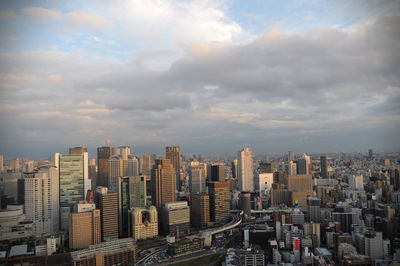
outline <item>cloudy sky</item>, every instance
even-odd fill
[[[246,145],[256,153],[295,151],[300,152],[363,151],[368,149],[392,151],[400,151],[400,2],[379,0],[308,1],[170,0],[134,0],[130,1],[0,1],[0,152],[5,158],[22,157],[38,158],[58,152],[66,153],[70,146],[86,146],[94,157],[96,147],[102,146],[106,138],[113,146],[132,145],[135,153],[162,152],[166,145],[180,144],[183,153],[234,153]]]

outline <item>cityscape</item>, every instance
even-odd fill
[[[400,259],[400,0],[252,0],[84,0],[55,1],[39,0],[2,0],[0,4],[0,266],[56,265],[91,266],[160,265],[263,266],[319,265],[326,266],[399,266]]]
[[[221,155],[185,155],[178,146],[167,146],[163,155],[153,154],[133,155],[130,146],[110,147],[106,141],[104,146],[97,148],[97,158],[92,158],[84,147],[71,147],[65,154],[57,153],[43,161],[13,159],[6,162],[0,157],[1,182],[0,241],[0,262],[6,266],[24,262],[28,265],[193,265],[386,265],[395,265],[400,259],[400,173],[400,153],[376,153],[370,148],[368,152],[316,154],[309,155],[292,151],[279,155],[255,155],[247,146],[231,156]]]

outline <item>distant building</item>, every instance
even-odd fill
[[[180,183],[180,178],[181,160],[181,156],[180,147],[178,146],[167,146],[166,149],[165,154],[165,158],[170,160],[171,163],[173,167],[175,184],[175,187],[178,191],[179,189],[181,184]]]
[[[163,229],[164,233],[176,235],[180,233],[185,233],[189,232],[190,228],[190,209],[186,201],[180,201],[178,202],[172,202],[164,204],[163,215]]]
[[[134,208],[130,210],[132,230],[132,235],[133,239],[137,240],[142,239],[152,238],[158,235],[158,215],[155,206],[148,207]]]
[[[206,166],[202,163],[195,162],[191,162],[190,168],[189,183],[189,189],[191,194],[194,194],[207,192],[206,181]]]
[[[117,147],[117,149],[116,154],[123,160],[128,160],[128,156],[130,155],[130,147],[128,146],[121,146]]]
[[[232,177],[236,179],[238,175],[238,160],[236,159],[235,158],[232,162],[231,166],[232,176]]]
[[[87,154],[87,151],[88,153],[87,148],[83,147],[72,147],[74,148],[69,148],[69,155],[81,155],[86,152]]]
[[[358,190],[362,191],[364,190],[363,175],[348,175],[348,183],[353,190]]]
[[[323,155],[321,156],[320,157],[320,166],[321,174],[322,178],[329,178],[328,171],[328,159],[327,155]]]
[[[97,162],[98,168],[98,179],[96,183],[98,187],[99,186],[108,187],[109,185],[109,159],[114,153],[114,147],[105,146],[97,148],[97,156],[98,164]]]
[[[221,182],[225,181],[225,165],[222,163],[213,163],[210,165],[209,180],[210,181],[221,181]]]
[[[242,191],[246,191],[253,192],[254,190],[254,183],[253,168],[253,164],[252,151],[248,148],[243,148],[242,150],[238,152],[238,170],[239,190]]]
[[[251,197],[250,193],[246,193],[242,192],[240,195],[239,202],[240,210],[242,210],[246,216],[251,216]]]
[[[143,175],[150,176],[151,174],[151,156],[149,155],[143,155],[141,158],[141,174]]]
[[[274,169],[274,164],[270,162],[260,162],[259,165],[259,172],[260,174],[267,173],[273,173]]]
[[[295,159],[295,155],[294,151],[288,151],[287,160],[288,161],[294,161]]]
[[[297,201],[299,206],[304,207],[308,206],[307,205],[307,197],[312,196],[313,194],[312,176],[310,175],[296,175],[292,176],[289,176],[288,181],[288,188],[292,193],[292,204],[295,205]]]
[[[313,197],[309,197],[308,199],[307,197],[307,205],[309,221],[318,223],[321,222],[321,213],[320,211],[321,199]]]
[[[76,251],[71,253],[72,262],[74,266],[103,265],[105,266],[118,265],[134,265],[136,262],[136,241],[133,240],[133,238],[126,238],[122,239],[119,239],[104,243],[89,246],[89,248],[82,250]]]
[[[311,170],[311,161],[310,156],[305,155],[307,154],[302,154],[301,158],[297,160],[297,174],[302,175],[309,175]]]

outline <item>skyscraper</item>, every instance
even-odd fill
[[[91,181],[92,186],[91,188],[93,192],[96,189],[97,185],[97,169],[96,162],[95,158],[91,158],[89,159],[88,170],[88,177]]]
[[[210,206],[209,195],[205,194],[193,194],[195,195],[191,195],[191,206],[190,210],[191,214],[191,222],[194,226],[198,227],[203,228],[208,226],[210,222]]]
[[[313,194],[312,180],[312,176],[310,175],[295,175],[293,176],[289,176],[288,181],[288,189],[292,192],[292,196],[293,204],[297,201],[300,206],[305,207],[307,206],[307,197],[312,196]]]
[[[238,152],[238,172],[239,190],[242,191],[250,191],[250,192],[254,191],[254,187],[253,166],[252,151],[248,148],[243,148],[242,150]]]
[[[25,211],[27,219],[34,222],[35,230],[37,235],[46,234],[52,234],[58,232],[59,228],[59,174],[57,168],[51,165],[40,166],[34,173],[26,173],[24,180],[24,189]]]
[[[124,174],[124,164],[122,159],[117,155],[114,155],[109,158],[108,162],[109,162],[108,187],[111,191],[116,192],[118,191],[117,182],[118,184],[118,177],[123,176]]]
[[[83,147],[72,147],[74,148],[69,148],[69,155],[81,155],[85,152],[87,152],[87,148]]]
[[[295,155],[294,151],[288,151],[287,161],[294,161],[295,157]]]
[[[114,147],[105,146],[97,148],[98,169],[98,176],[97,185],[100,186],[108,187],[109,186],[108,181],[109,183],[109,159],[114,153]]]
[[[128,146],[119,146],[117,149],[117,155],[123,160],[127,160],[129,155],[130,155],[130,147]]]
[[[230,195],[229,182],[208,182],[209,195],[210,203],[210,218],[212,222],[219,223],[224,223],[229,220],[230,210]]]
[[[175,189],[179,190],[181,184],[180,183],[180,174],[181,162],[181,158],[180,147],[178,146],[167,146],[166,149],[166,153],[165,158],[170,160],[173,166],[175,174],[174,178],[175,182]]]
[[[144,176],[131,176],[127,177],[118,177],[118,206],[119,214],[119,237],[129,237],[129,209],[136,207],[144,207],[146,204],[146,181]]]
[[[321,174],[322,178],[326,178],[330,177],[328,175],[328,159],[327,155],[324,155],[320,156],[320,166]]]
[[[307,175],[310,174],[310,165],[311,163],[310,156],[305,155],[307,154],[302,154],[301,158],[297,160],[297,174],[303,175]]]
[[[99,244],[101,241],[101,225],[100,210],[96,209],[95,204],[82,201],[78,203],[75,209],[75,212],[70,214],[69,221],[69,249],[77,249],[86,248],[94,244]]]
[[[269,162],[260,162],[259,165],[259,172],[262,173],[273,173],[274,164]]]
[[[222,163],[212,163],[210,166],[209,181],[221,181],[221,182],[225,181],[225,165]]]
[[[238,166],[238,160],[236,159],[235,158],[232,162],[231,168],[232,174],[232,178],[237,178]]]
[[[198,193],[202,193],[206,192],[206,168],[204,164],[203,163],[195,162],[191,162],[190,169],[189,181],[189,185],[190,193],[193,194]]]
[[[157,159],[152,169],[151,175],[152,195],[152,205],[156,206],[159,217],[158,221],[161,223],[162,219],[162,208],[165,203],[172,202],[176,201],[175,192],[175,188],[174,169],[171,163],[170,159]]]
[[[150,206],[145,208],[144,207],[131,209],[130,212],[132,224],[132,235],[133,239],[137,240],[142,239],[152,238],[158,235],[158,216],[156,208],[154,206]]]
[[[88,178],[88,153],[86,152],[80,155],[62,155],[58,153],[55,154],[55,165],[59,172],[59,194],[60,216],[60,226],[61,230],[68,230],[69,216],[73,209],[75,203],[84,200],[87,192],[91,187],[90,181]]]
[[[4,160],[2,155],[0,155],[0,172],[1,174],[4,170]]]
[[[309,221],[311,222],[320,223],[321,221],[321,216],[320,209],[321,199],[313,197],[308,197],[307,200],[307,204]]]
[[[151,174],[151,156],[149,155],[143,155],[141,158],[141,174],[143,175],[150,176]]]
[[[118,237],[118,194],[115,192],[109,192],[107,188],[103,187],[97,187],[95,200],[96,204],[96,208],[100,210],[101,216],[101,231],[102,241],[107,241],[119,238]]]

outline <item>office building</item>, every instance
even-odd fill
[[[140,171],[141,175],[151,176],[151,156],[149,155],[143,155],[141,158],[141,164],[140,162],[141,167]]]
[[[274,179],[273,173],[258,173],[260,174],[256,174],[256,191],[260,193],[258,194],[262,197],[266,197],[268,195],[269,195],[270,190],[271,190]]]
[[[307,154],[302,154],[300,158],[297,161],[297,174],[302,175],[309,175],[311,170],[311,161],[310,156],[305,155]]]
[[[382,232],[369,232],[364,235],[365,236],[364,241],[365,255],[369,256],[371,259],[373,261],[377,259],[383,259],[383,245]]]
[[[239,190],[242,191],[253,192],[254,190],[253,164],[252,153],[252,151],[248,148],[243,148],[242,150],[238,152],[238,170]]]
[[[135,156],[128,156],[130,157],[126,160],[123,160],[123,167],[124,171],[123,175],[126,176],[138,176],[139,174],[139,161],[137,157]]]
[[[190,229],[190,209],[186,201],[179,201],[177,202],[172,202],[164,204],[163,215],[163,232],[167,234],[176,235],[188,233]]]
[[[22,172],[25,173],[30,173],[34,171],[34,160],[29,160],[25,159],[24,161],[23,159]]]
[[[287,185],[288,183],[288,174],[284,171],[276,171],[278,172],[274,172],[274,183],[278,184]]]
[[[310,175],[295,175],[293,176],[289,176],[288,179],[288,188],[292,193],[292,204],[298,203],[298,205],[302,207],[306,207],[307,205],[307,197],[313,196],[312,176]]]
[[[274,171],[274,164],[270,162],[266,162],[262,161],[259,164],[259,173],[273,173]]]
[[[350,187],[354,190],[364,191],[363,175],[349,175],[347,176],[348,180],[348,183]]]
[[[69,148],[69,155],[81,155],[86,152],[87,154],[87,151],[88,153],[87,148],[83,147],[72,147],[74,148]]]
[[[29,220],[34,222],[35,229],[34,229],[37,235],[46,234],[53,234],[59,232],[59,173],[57,167],[50,165],[40,166],[34,173],[26,173],[24,179],[24,197],[26,218]]]
[[[71,155],[62,155],[58,153],[55,154],[55,165],[59,172],[59,195],[60,217],[60,230],[68,230],[69,216],[73,209],[75,203],[84,200],[87,192],[91,187],[90,181],[88,178],[88,153],[83,151],[83,154]]]
[[[329,178],[328,171],[328,159],[327,155],[323,155],[321,156],[320,157],[320,163],[321,177],[324,178]]]
[[[240,195],[239,200],[240,211],[241,209],[244,213],[246,215],[249,217],[251,216],[251,197],[250,193],[243,193],[243,191]]]
[[[152,203],[157,209],[159,217],[159,222],[161,223],[162,212],[162,208],[165,203],[172,202],[176,200],[175,192],[175,188],[174,169],[171,163],[170,159],[157,159],[152,169],[151,175],[152,193]]]
[[[129,237],[129,210],[134,207],[144,207],[146,204],[146,180],[144,176],[130,176],[128,177],[118,177],[118,199],[119,208],[118,206],[119,216],[119,237]]]
[[[130,154],[130,147],[128,146],[121,146],[117,147],[116,155],[120,157],[123,160],[128,160],[128,158]]]
[[[222,163],[212,163],[210,166],[210,170],[208,174],[208,181],[218,181],[222,182],[225,181],[225,165]]]
[[[4,159],[2,155],[0,155],[0,173],[4,172]]]
[[[224,223],[229,221],[230,211],[230,197],[229,182],[208,182],[208,186],[210,202],[210,220],[216,223]]]
[[[294,161],[295,159],[295,155],[294,151],[288,151],[287,160],[288,161]]]
[[[122,159],[117,155],[114,155],[109,158],[108,162],[109,162],[108,187],[110,191],[117,192],[118,188],[118,178],[122,176],[124,176],[124,164]]]
[[[291,161],[290,161],[284,165],[284,170],[289,176],[293,175],[297,175],[297,164],[295,162]]]
[[[321,222],[321,212],[320,207],[321,203],[321,199],[314,197],[311,197],[307,198],[307,205],[309,221],[312,222],[318,223]]]
[[[207,192],[206,181],[206,167],[203,163],[195,162],[191,162],[190,166],[189,185],[190,193],[193,194],[202,193]]]
[[[9,240],[19,240],[17,239],[32,237],[36,235],[34,222],[27,220],[26,216],[24,213],[24,205],[7,205],[6,209],[0,211],[0,241]]]
[[[118,193],[114,192],[109,192],[107,187],[97,187],[96,194],[97,194],[95,198],[96,208],[100,210],[101,216],[101,233],[102,241],[109,241],[118,238]]]
[[[194,226],[199,228],[203,228],[207,227],[210,223],[210,202],[209,195],[207,194],[192,194],[190,200],[191,198],[191,204],[190,208],[191,216],[191,222]]]
[[[97,156],[98,164],[97,162],[98,168],[98,175],[97,186],[109,187],[109,159],[114,153],[114,147],[104,146],[102,147],[97,148]]]
[[[71,252],[72,265],[77,266],[102,265],[100,266],[123,265],[134,265],[136,262],[136,250],[137,246],[135,241],[131,238],[126,238],[122,239],[119,239],[104,243],[89,246],[89,248],[73,252]]]
[[[20,162],[19,158],[16,158],[8,162],[8,168],[11,172],[16,173],[20,172]]]
[[[235,158],[232,162],[231,166],[232,178],[237,178],[238,174],[238,160],[236,159]]]
[[[290,215],[291,223],[294,224],[299,225],[303,225],[305,220],[304,217],[304,213],[299,210],[298,208],[294,208]]]
[[[178,146],[168,146],[166,147],[165,158],[168,159],[169,159],[174,169],[174,173],[175,187],[176,190],[179,190],[181,185],[180,179],[181,159],[180,147]]]
[[[304,231],[304,235],[305,237],[310,236],[315,236],[315,241],[313,241],[313,248],[320,247],[321,238],[320,227],[320,223],[305,223],[303,226]]]
[[[88,163],[88,177],[91,181],[91,190],[93,191],[96,189],[97,185],[97,170],[96,159],[94,158],[89,158]]]
[[[95,203],[88,203],[83,201],[76,204],[75,208],[75,212],[70,214],[69,221],[69,249],[80,249],[89,247],[90,245],[97,244],[101,242],[101,225],[100,210],[96,209]]]
[[[133,208],[130,211],[132,230],[132,235],[133,239],[137,240],[142,239],[152,238],[158,235],[158,216],[157,211],[155,206],[148,207]]]
[[[270,200],[271,198],[271,205],[274,206],[279,206],[280,204],[284,204],[287,206],[292,206],[292,192],[287,189],[287,187],[281,184],[273,184],[271,191]]]

